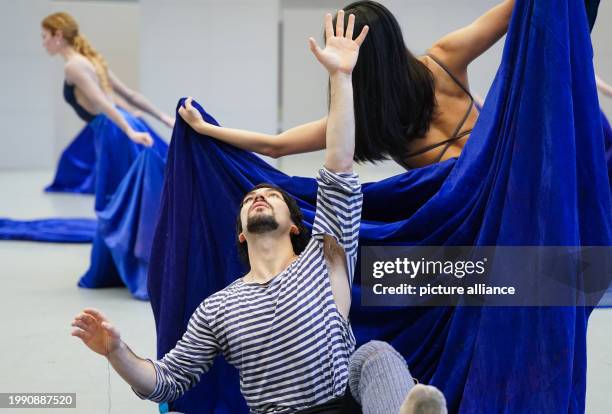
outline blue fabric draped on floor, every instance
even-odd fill
[[[78,286],[88,288],[97,288],[126,285],[135,298],[144,300],[148,299],[146,283],[149,256],[163,182],[167,144],[146,124],[122,110],[125,118],[136,131],[148,131],[154,139],[154,147],[146,149],[130,140],[110,119],[103,115],[97,117],[89,124],[96,132],[94,136],[96,156],[95,208],[98,218],[99,224],[93,240],[90,267],[78,282]]]
[[[610,245],[612,241],[611,199],[592,61],[592,52],[584,4],[576,1],[518,0],[506,42],[502,62],[477,124],[460,158],[412,171],[375,183],[365,184],[361,244],[476,245]],[[351,320],[359,343],[375,338],[391,342],[405,357],[415,378],[438,386],[446,395],[450,413],[583,413],[585,408],[586,370],[586,326],[591,307],[528,308],[369,308],[360,306],[360,288],[355,283]],[[316,183],[312,178],[288,177],[253,155],[197,134],[177,117],[167,168],[159,220],[151,256],[149,290],[157,328],[159,358],[176,345],[194,309],[203,299],[243,274],[236,253],[234,222],[242,195],[261,181],[276,183],[297,198],[308,222],[313,220]],[[239,393],[237,373],[220,359],[194,389],[170,405],[173,409],[191,414],[247,412]],[[206,120],[216,123],[207,113]]]
[[[27,221],[23,220],[13,220],[0,218],[0,240],[16,240],[67,243],[90,243],[95,233],[97,224],[96,220],[80,218],[63,218],[32,220]]]

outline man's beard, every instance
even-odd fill
[[[261,234],[275,230],[279,227],[278,223],[272,215],[257,215],[248,218],[247,223],[247,229],[249,233],[256,234]]]

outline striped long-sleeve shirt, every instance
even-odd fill
[[[157,402],[172,401],[196,384],[202,374],[210,368],[215,357],[220,354],[239,370],[241,391],[252,413],[289,413],[328,401],[344,394],[347,383],[349,357],[354,350],[355,340],[349,322],[340,314],[333,297],[327,266],[324,257],[324,235],[330,235],[343,247],[346,255],[348,275],[351,284],[356,261],[362,200],[361,188],[356,173],[336,174],[324,168],[319,171],[316,210],[311,239],[306,248],[292,264],[266,284],[245,284],[241,278],[204,300],[191,317],[186,332],[175,348],[158,361],[154,361],[157,382],[154,391],[148,396],[138,395]]]

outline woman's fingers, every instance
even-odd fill
[[[326,39],[328,39],[334,36],[333,25],[332,20],[332,15],[328,12],[325,16],[325,33]]]
[[[337,14],[336,29],[335,35],[339,37],[343,37],[344,35],[344,10],[339,10]]]
[[[369,26],[365,25],[367,26],[364,26],[361,32],[357,38],[356,37],[355,41],[360,47],[362,45],[366,37],[369,30]]]
[[[355,20],[355,16],[354,14],[350,14],[348,20],[345,37],[350,40],[354,39],[353,38],[354,24]]]

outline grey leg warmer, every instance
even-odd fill
[[[381,341],[370,341],[356,350],[349,363],[349,385],[352,395],[362,408],[363,414],[393,414],[398,413],[407,395],[414,385],[412,377],[404,359],[391,345]]]

